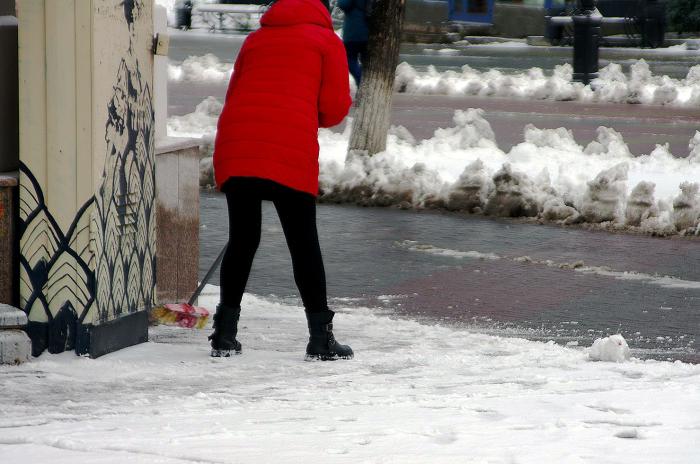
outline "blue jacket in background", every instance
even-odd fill
[[[368,28],[368,24],[365,9],[366,0],[338,0],[337,6],[345,13],[345,18],[343,26],[343,42],[367,42],[369,33]]]

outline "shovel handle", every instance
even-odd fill
[[[203,279],[189,300],[188,303],[191,307],[200,295],[203,289],[209,281],[214,272],[221,262],[222,261],[228,246],[228,242],[223,248],[214,262],[207,272]]]

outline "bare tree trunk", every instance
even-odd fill
[[[370,21],[368,60],[363,69],[361,85],[358,93],[361,97],[359,101],[359,107],[356,111],[348,150],[348,154],[358,154],[373,155],[386,149],[387,134],[389,129],[394,80],[398,62],[404,14],[405,0],[377,0]]]

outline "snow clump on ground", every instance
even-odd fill
[[[589,356],[592,361],[616,362],[620,363],[630,360],[630,350],[626,340],[622,335],[618,334],[595,340],[589,351]]]
[[[659,146],[648,155],[633,157],[621,135],[613,129],[599,127],[596,139],[584,147],[578,144],[568,129],[540,129],[530,125],[524,129],[524,141],[506,153],[499,148],[490,125],[479,108],[455,112],[453,127],[437,129],[432,138],[418,141],[403,127],[392,128],[388,137],[387,150],[371,157],[354,155],[346,156],[351,122],[342,134],[325,129],[319,130],[321,201],[351,203],[369,206],[397,206],[405,208],[436,208],[503,217],[522,217],[565,224],[588,224],[607,229],[624,230],[660,235],[700,235],[700,131],[690,142],[690,157],[674,157],[665,146]],[[221,104],[210,96],[199,105],[194,113],[169,118],[169,135],[213,138]]]

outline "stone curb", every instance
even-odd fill
[[[28,321],[26,314],[22,311],[18,309],[8,305],[0,303],[0,364],[19,364],[31,360],[31,342],[28,336],[21,328],[27,325]]]

